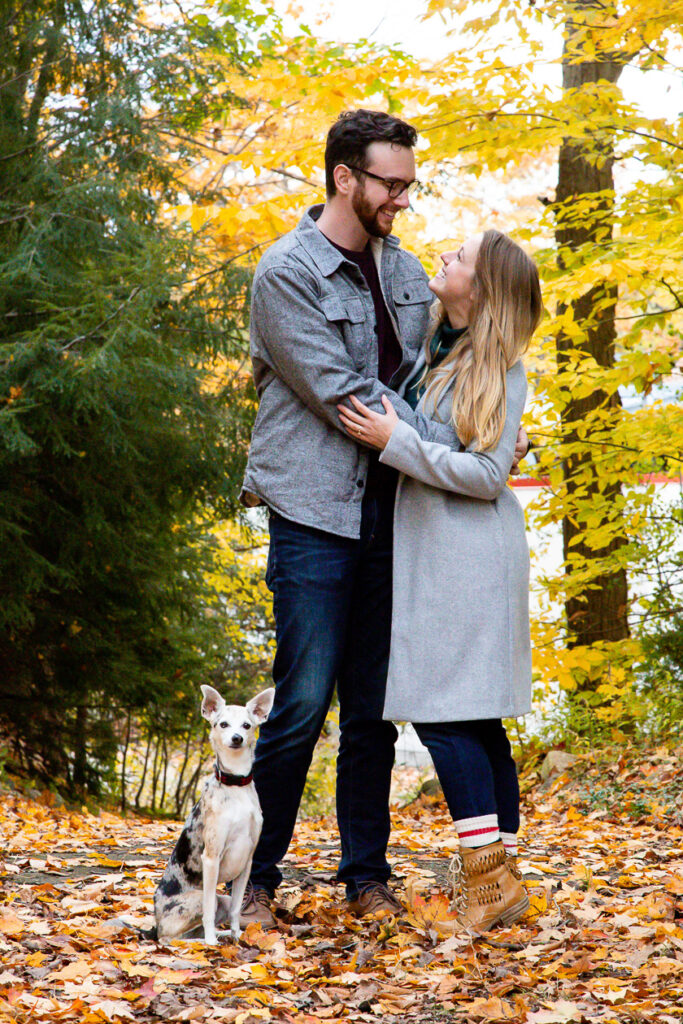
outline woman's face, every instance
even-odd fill
[[[442,268],[429,283],[430,288],[448,310],[457,310],[466,316],[470,311],[474,297],[475,264],[482,239],[482,235],[476,235],[466,241],[458,250],[441,254]]]

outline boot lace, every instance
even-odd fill
[[[518,865],[516,856],[507,856],[507,864],[508,868],[512,874],[518,881],[522,881],[523,877],[522,873]]]
[[[464,861],[459,853],[455,853],[449,864],[447,871],[447,877],[452,890],[451,910],[460,913],[464,911],[467,903],[467,897],[464,884],[465,880],[465,876]]]
[[[500,849],[499,850],[482,853],[478,856],[476,863],[476,873],[487,873],[498,867],[506,861],[504,850]]]

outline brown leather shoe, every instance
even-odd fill
[[[358,894],[355,899],[348,901],[348,910],[358,917],[363,917],[376,914],[397,916],[405,911],[402,904],[385,884],[377,881],[370,881],[360,884]]]
[[[528,896],[521,880],[511,868],[506,858],[503,845],[501,841],[476,849],[462,848],[460,854],[456,854],[450,869],[454,883],[454,904],[460,924],[469,931],[478,933],[487,931],[498,924],[510,925],[524,914],[529,905]]]
[[[276,927],[276,920],[271,909],[271,897],[265,889],[259,887],[255,887],[249,881],[243,900],[240,915],[240,927],[245,928],[251,923],[260,923],[264,929]]]

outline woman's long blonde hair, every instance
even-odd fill
[[[476,441],[477,450],[494,448],[501,436],[506,416],[506,372],[524,353],[542,315],[542,301],[538,272],[534,261],[509,237],[495,230],[487,230],[483,235],[475,263],[474,300],[467,332],[443,361],[434,369],[427,368],[425,375],[426,393],[436,407],[442,394],[454,381],[451,420],[461,442],[467,447]],[[433,329],[429,333],[426,344],[427,362],[431,338],[446,317],[446,310],[438,300],[432,308]]]

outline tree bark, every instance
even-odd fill
[[[82,703],[77,707],[74,740],[74,751],[73,784],[75,790],[80,793],[84,793],[86,786],[87,762],[87,745],[86,741],[87,723],[87,706]]]
[[[127,714],[126,731],[122,755],[120,784],[121,792],[121,811],[124,815],[127,809],[126,790],[126,773],[127,755],[130,743],[131,727],[131,712],[129,708]]]
[[[160,772],[159,761],[161,750],[161,737],[157,736],[152,766],[152,780],[151,803],[151,810],[154,814],[156,810],[156,795]]]
[[[162,782],[161,793],[159,801],[159,810],[163,812],[166,796],[167,776],[169,764],[169,757],[167,737],[164,734],[162,744],[162,761],[163,765],[162,776]]]
[[[149,757],[152,740],[152,729],[150,725],[148,733],[143,766],[139,786],[134,799],[135,806],[136,810],[140,811],[140,803],[146,779]]]
[[[201,758],[193,772],[187,784],[180,803],[179,812],[179,816],[184,816],[186,804],[192,803],[196,802],[197,794],[197,785],[202,773],[202,763]]]
[[[614,191],[612,138],[603,134],[592,152],[582,142],[566,138],[560,147],[555,236],[563,267],[562,248],[574,251],[608,242],[612,235],[611,211]],[[629,634],[627,581],[625,570],[619,569],[595,577],[579,594],[568,598],[565,604],[570,647],[626,638]],[[615,284],[603,280],[571,303],[574,321],[585,330],[582,339],[570,338],[560,332],[557,338],[557,358],[560,371],[566,368],[570,354],[578,349],[593,358],[602,367],[614,366],[616,332],[615,315],[618,292]],[[563,460],[564,479],[570,501],[581,487],[585,492],[581,503],[612,501],[621,493],[619,484],[602,482],[595,459],[601,452],[588,446]],[[617,61],[577,60],[577,25],[570,19],[566,28],[563,62],[563,90],[570,90],[603,80],[615,85],[624,65]],[[597,389],[586,398],[569,398],[562,414],[564,443],[578,442],[577,428],[599,408],[619,408],[620,397]],[[600,560],[607,557],[625,542],[618,540],[596,550],[585,545],[582,525],[565,516],[563,520],[563,547],[567,575],[572,576],[572,559]],[[575,216],[566,219],[564,212],[573,200],[596,194],[594,215],[580,219]],[[576,0],[574,7],[578,18],[595,5],[592,0]]]
[[[189,761],[189,753],[192,730],[188,729],[185,735],[185,740],[182,764],[179,773],[176,785],[174,797],[176,814],[180,815],[182,795],[182,786],[184,777]]]

